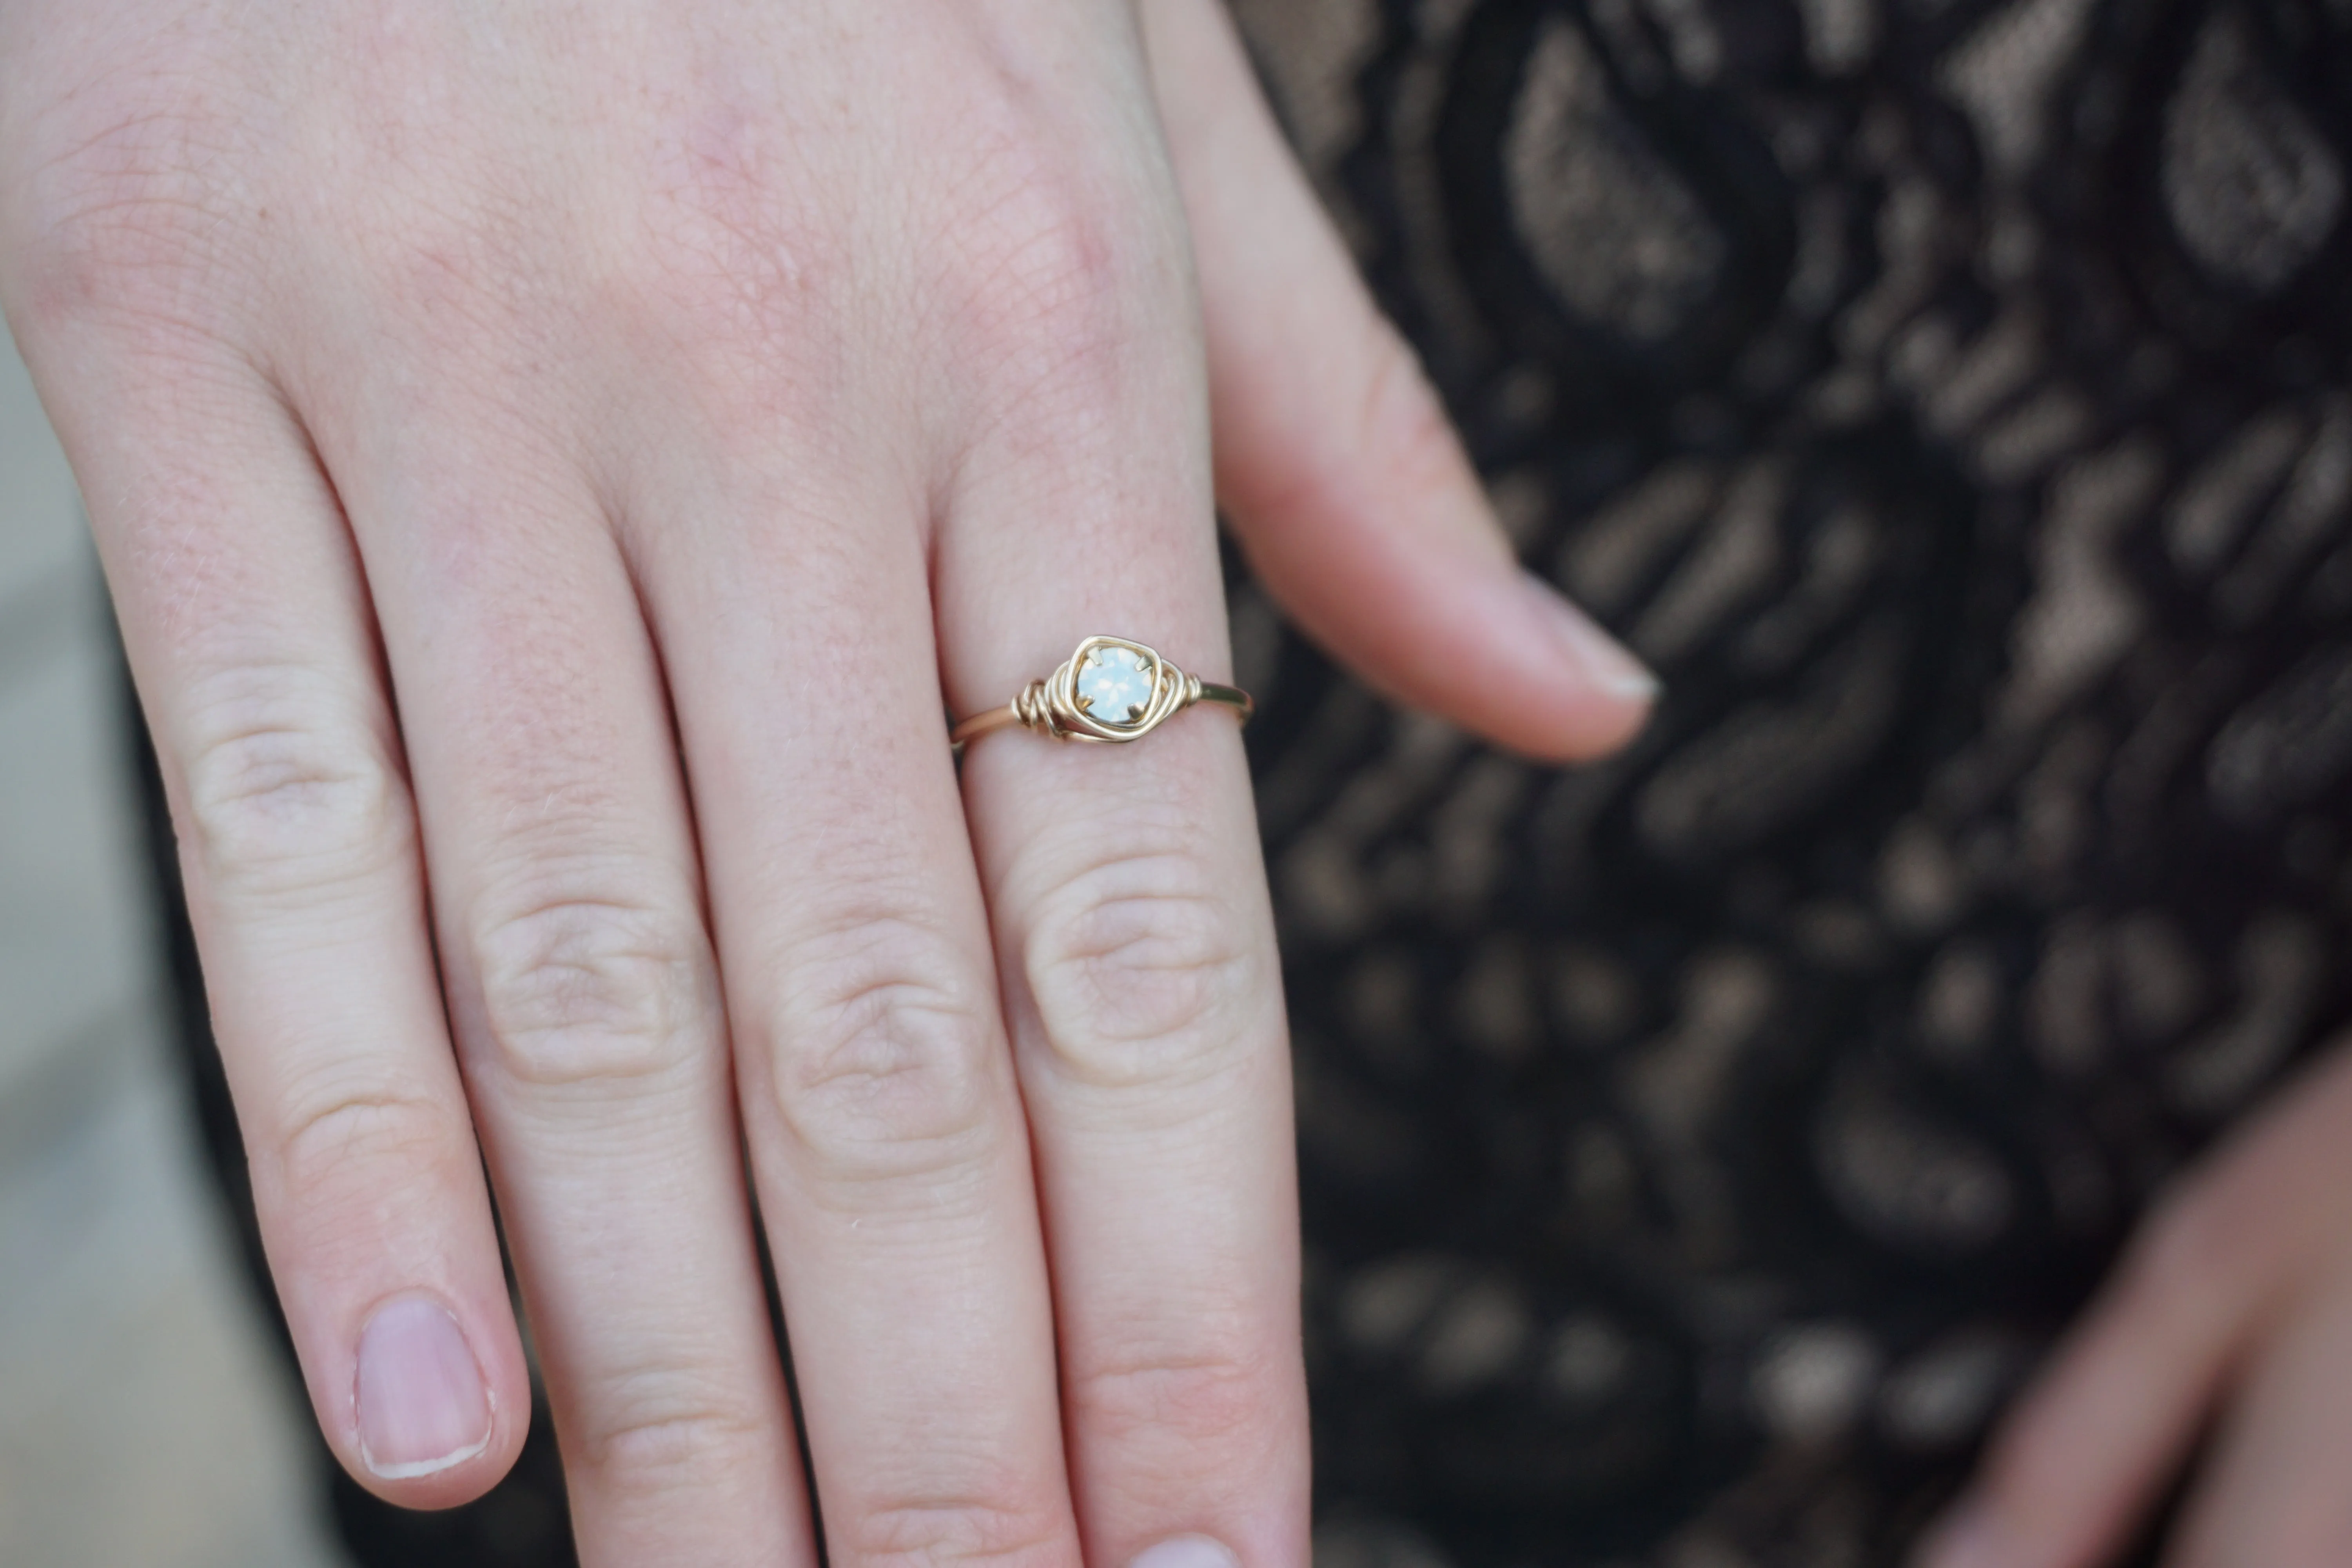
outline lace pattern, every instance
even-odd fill
[[[1245,584],[1236,619],[1297,1032],[1323,1564],[1842,1565],[1889,1562],[1964,1471],[1998,1405],[2084,1298],[2151,1193],[2352,1011],[2342,961],[2352,929],[2352,225],[2346,222],[2352,5],[2312,0],[1245,0],[1236,8],[1297,142],[1389,308],[1422,349],[1524,551],[1663,670],[1668,693],[1652,731],[1623,759],[1564,775],[1527,766],[1379,707],[1285,633]]]

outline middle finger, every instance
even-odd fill
[[[1055,1404],[1051,1310],[1022,1111],[996,1001],[987,924],[942,731],[922,538],[924,485],[887,443],[791,430],[714,447],[687,433],[673,447],[704,459],[656,479],[652,515],[698,520],[693,548],[648,550],[644,571],[672,679],[698,815],[712,853],[708,868],[751,1162],[772,1248],[831,1563],[841,1565],[971,1557],[1064,1563],[1076,1559]],[[827,416],[833,429],[887,428],[845,402]],[[766,423],[719,413],[712,423],[741,432]]]
[[[1053,1275],[1076,1503],[1089,1561],[1169,1568],[1294,1563],[1307,1555],[1307,1454],[1289,1068],[1278,968],[1244,752],[1231,710],[1204,702],[1129,743],[1066,742],[1010,727],[972,739],[963,772],[967,808],[998,939],[999,971],[1035,1151]],[[1144,147],[1109,167],[1075,156],[1068,211],[1030,212],[1009,240],[1054,305],[973,352],[992,390],[944,500],[939,573],[944,670],[960,718],[1004,703],[1095,635],[1137,639],[1195,678],[1228,680],[1200,336],[1171,211]],[[1144,656],[1130,649],[1093,694],[1097,720],[1150,689]],[[1085,193],[1124,184],[1130,199],[1105,214]]]

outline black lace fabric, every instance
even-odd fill
[[[1241,0],[1237,13],[1296,141],[1388,308],[1422,350],[1525,553],[1660,668],[1668,690],[1651,731],[1621,760],[1565,773],[1528,766],[1381,708],[1290,636],[1244,584],[1235,616],[1297,1034],[1322,1568],[1829,1567],[1891,1563],[1960,1479],[1999,1407],[2093,1289],[2149,1195],[2351,1014],[2352,815],[2352,3],[2324,0]]]

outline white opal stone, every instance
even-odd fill
[[[1107,647],[1092,649],[1076,672],[1076,688],[1083,710],[1097,721],[1123,725],[1139,718],[1151,700],[1154,684],[1150,662],[1128,648]]]

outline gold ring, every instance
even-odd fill
[[[1118,637],[1097,636],[1084,639],[1069,659],[1045,679],[1032,681],[1013,702],[969,717],[951,726],[950,742],[957,747],[982,734],[1017,723],[1054,739],[1119,743],[1138,740],[1195,702],[1225,704],[1245,722],[1255,709],[1252,698],[1237,688],[1202,680],[1183,671],[1146,645]]]

